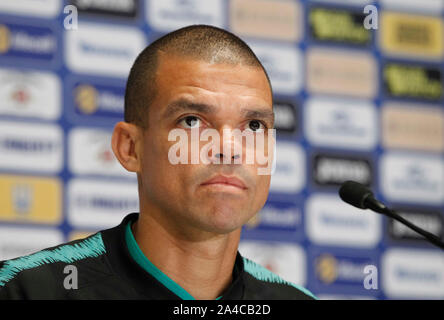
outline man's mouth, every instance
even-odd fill
[[[202,186],[211,185],[223,185],[232,186],[243,190],[247,188],[241,179],[238,178],[234,176],[228,176],[218,175],[208,180],[201,184]]]

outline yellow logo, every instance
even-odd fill
[[[443,90],[441,81],[438,79],[430,77],[428,71],[424,68],[419,66],[415,66],[392,64],[388,64],[384,70],[384,77],[387,83],[387,88],[390,94],[397,97],[420,97],[430,99],[439,99],[442,95]]]
[[[4,25],[0,25],[0,54],[6,53],[9,50],[10,46],[10,32],[8,28]]]
[[[1,205],[0,216],[0,220],[11,222],[30,223],[55,224],[60,223],[62,216],[62,189],[61,182],[55,178],[51,178],[24,176],[0,175],[0,201]]]
[[[327,284],[331,284],[332,283],[336,280],[338,275],[337,266],[337,261],[332,255],[328,254],[323,254],[317,258],[316,261],[316,273],[321,281]]]
[[[75,99],[78,106],[81,111],[86,114],[90,114],[96,111],[98,107],[98,95],[97,91],[93,86],[87,85],[81,85],[76,88],[76,94],[75,92],[76,97]]]
[[[423,56],[433,58],[441,58],[443,54],[443,45],[444,39],[443,24],[440,18],[438,18],[397,13],[383,13],[381,19],[381,46],[386,52],[399,55]]]
[[[355,13],[343,10],[334,10],[323,8],[313,8],[309,14],[309,21],[315,38],[322,41],[328,41],[343,42],[355,44],[367,44],[371,39],[371,33],[369,30],[365,29],[362,22],[357,22],[359,15]]]

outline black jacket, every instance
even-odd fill
[[[118,226],[98,232],[84,239],[73,241],[43,250],[30,255],[0,262],[0,299],[155,299],[164,300],[181,298],[165,286],[154,276],[141,267],[132,257],[129,251],[125,237],[125,231],[128,224],[138,218],[138,213],[133,213],[126,216]],[[311,299],[315,298],[310,292],[303,288],[288,282],[261,266],[241,256],[238,251],[233,272],[233,280],[231,284],[222,295],[222,300],[279,299]],[[75,266],[77,277],[77,288],[73,287],[74,282],[70,282],[69,277],[74,275],[72,266]]]

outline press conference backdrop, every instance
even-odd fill
[[[269,73],[274,90],[277,136],[277,165],[272,181],[269,198],[263,210],[244,227],[240,251],[288,280],[305,286],[321,298],[355,299],[444,298],[444,255],[408,229],[370,212],[359,211],[341,202],[337,194],[338,187],[344,180],[355,180],[373,188],[377,197],[399,211],[407,219],[442,237],[444,202],[444,107],[443,103],[444,31],[444,0],[326,1],[242,0],[163,0],[153,1],[121,0],[58,1],[44,0],[0,0],[0,259],[8,259],[91,234],[95,231],[117,225],[127,213],[138,211],[138,198],[135,174],[126,172],[116,160],[110,147],[111,132],[116,122],[122,120],[126,77],[136,56],[144,47],[162,34],[186,25],[201,23],[223,27],[242,37],[252,47]],[[365,29],[365,5],[374,5],[377,10],[377,29]],[[75,5],[78,11],[78,29],[66,29],[75,19],[67,5]],[[372,286],[364,286],[366,276],[373,276]],[[363,273],[367,265],[375,266],[371,274]]]

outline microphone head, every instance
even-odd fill
[[[367,206],[365,204],[365,200],[369,197],[373,197],[373,193],[365,186],[359,183],[352,181],[345,181],[342,185],[339,191],[339,195],[342,200],[347,203],[355,207],[362,209],[367,209]]]

